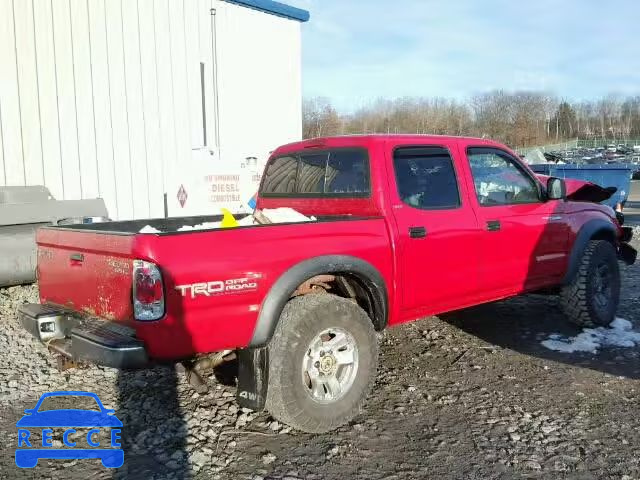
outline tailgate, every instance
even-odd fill
[[[128,321],[133,318],[131,294],[132,286],[132,254],[135,236],[90,232],[70,229],[44,228],[39,230],[37,235],[38,253],[38,281],[41,302],[58,304],[79,312],[83,312],[106,319],[121,321]]]

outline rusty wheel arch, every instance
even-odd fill
[[[386,328],[388,319],[388,293],[387,286],[381,274],[373,265],[362,259],[347,255],[327,255],[308,259],[292,267],[281,275],[267,294],[263,302],[249,347],[260,347],[269,343],[284,307],[292,298],[313,293],[325,294],[326,292],[355,300],[369,316],[375,329],[380,332]]]

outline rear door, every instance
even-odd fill
[[[444,311],[471,303],[478,290],[478,276],[479,270],[477,237],[479,233],[477,222],[473,210],[469,204],[465,184],[458,181],[461,177],[453,160],[450,145],[430,145],[400,146],[391,150],[390,196],[399,238],[399,266],[402,282],[400,286],[403,308],[408,316]]]
[[[481,287],[487,298],[494,298],[554,283],[561,276],[566,264],[567,234],[563,201],[545,201],[542,186],[531,172],[507,151],[493,147],[469,145],[466,149],[461,147],[469,165],[472,183],[468,188],[473,191],[472,200],[476,209],[481,232],[479,243]]]

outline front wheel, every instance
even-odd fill
[[[579,265],[578,270],[571,283],[562,288],[561,299],[563,309],[569,321],[583,327],[608,326],[614,319],[619,304],[620,288],[620,273],[615,248],[610,242],[602,240],[592,240],[587,244]]]
[[[299,430],[311,433],[327,432],[347,422],[358,414],[375,379],[378,359],[378,347],[376,335],[370,318],[357,304],[349,300],[329,294],[310,294],[292,299],[285,307],[269,347],[269,385],[266,403],[267,410],[278,420]]]

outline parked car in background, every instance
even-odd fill
[[[631,160],[630,164],[632,171],[632,178],[636,180],[640,179],[640,156],[633,156]]]
[[[616,152],[623,155],[627,155],[632,153],[633,151],[633,149],[632,148],[622,144],[617,147]]]

